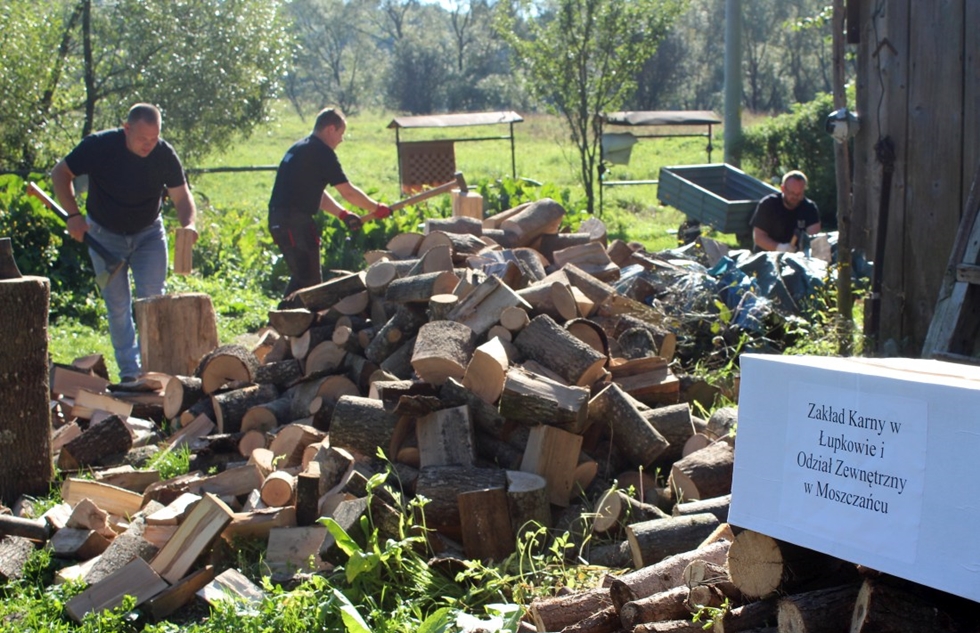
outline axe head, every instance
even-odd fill
[[[468,191],[468,187],[463,174],[460,170],[454,173],[454,178],[456,182],[458,188],[461,194],[466,194]]]
[[[117,262],[109,263],[104,271],[96,275],[95,278],[96,284],[100,291],[104,290],[105,288],[123,269],[124,262],[120,260],[115,261]]]

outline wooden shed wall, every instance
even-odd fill
[[[854,190],[853,243],[873,258],[882,198],[882,165],[876,158],[875,145],[886,136],[894,143],[896,161],[890,195],[883,266],[880,341],[892,341],[888,349],[906,356],[918,356],[931,320],[939,289],[980,154],[980,3],[976,0],[860,0],[861,40],[857,47],[857,108],[862,127],[854,143]]]

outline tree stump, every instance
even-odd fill
[[[144,372],[155,371],[173,375],[188,375],[193,373],[201,358],[219,346],[215,312],[209,295],[202,293],[184,293],[171,295],[162,295],[134,300],[134,311],[139,340],[142,369]]]
[[[0,279],[0,319],[8,335],[0,351],[0,408],[5,413],[0,418],[0,452],[5,456],[0,462],[0,501],[10,507],[22,494],[42,497],[48,494],[50,481],[54,475],[51,444],[51,411],[49,407],[48,331],[47,326],[50,301],[50,281],[44,277],[23,276],[10,279]]]

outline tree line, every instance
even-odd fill
[[[449,0],[440,5],[411,0],[112,0],[7,0],[0,14],[0,170],[46,169],[86,133],[118,125],[131,103],[146,100],[162,107],[167,135],[190,165],[246,136],[269,117],[271,101],[285,96],[303,115],[330,103],[350,114],[377,107],[413,114],[503,109],[550,110],[563,115],[581,152],[593,141],[581,123],[603,109],[722,109],[725,3],[720,0]],[[825,4],[818,0],[743,0],[743,108],[775,114],[830,90],[830,30]]]

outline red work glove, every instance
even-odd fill
[[[340,220],[344,222],[348,230],[352,232],[360,230],[362,226],[362,220],[358,215],[345,210],[344,209],[338,217]]]
[[[378,219],[384,219],[388,217],[392,214],[392,210],[386,204],[379,203],[376,208],[374,212],[374,216]]]

